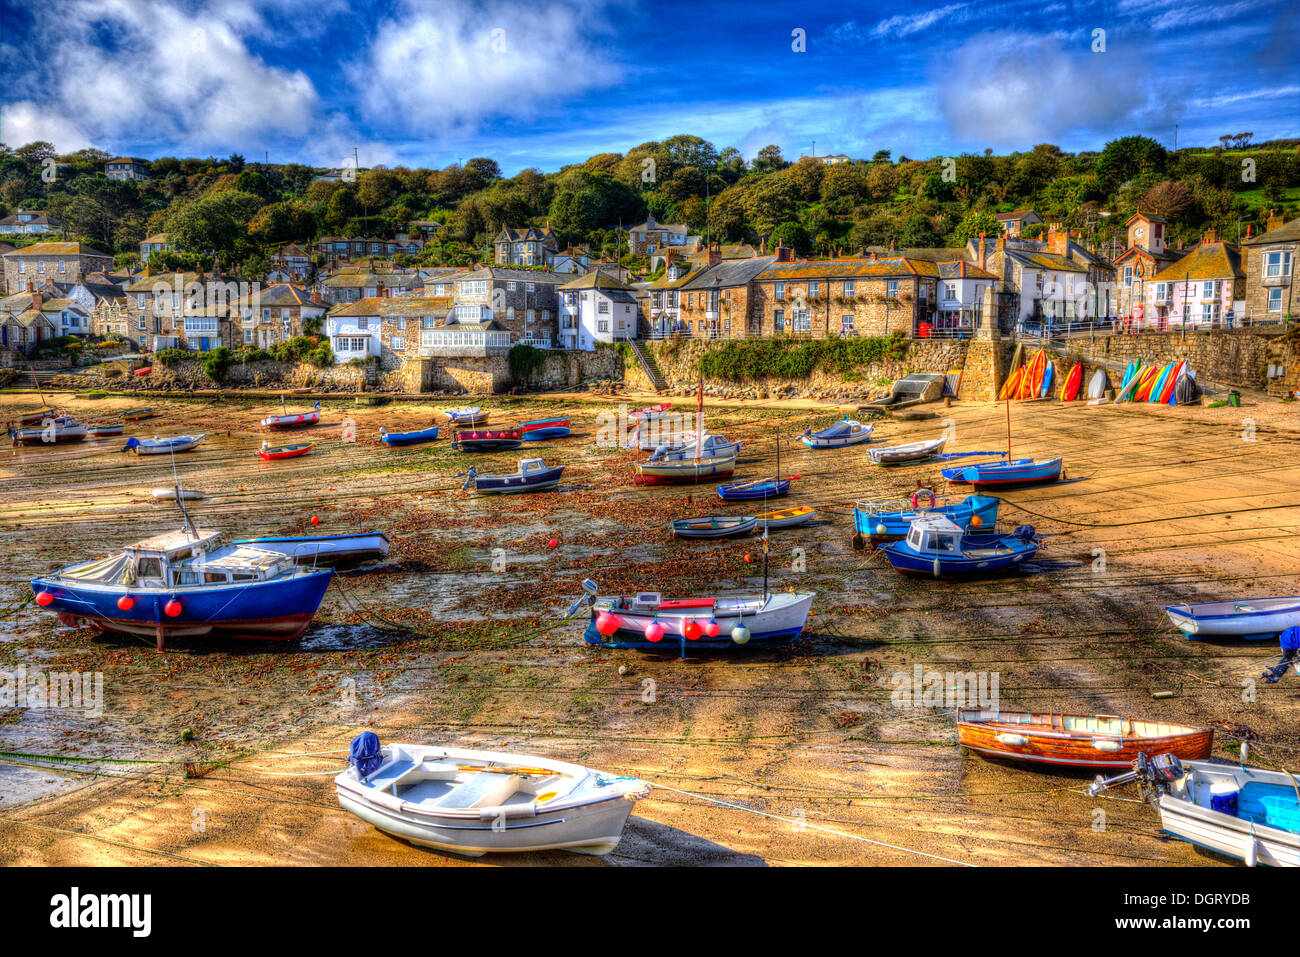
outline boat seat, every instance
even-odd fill
[[[452,808],[476,808],[501,805],[518,790],[522,777],[518,775],[481,771],[455,787],[436,802],[436,806]]]
[[[388,764],[366,779],[366,784],[380,791],[389,789],[401,778],[418,767],[416,762],[406,759],[402,759]]]

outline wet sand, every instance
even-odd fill
[[[200,450],[176,457],[186,486],[209,494],[188,508],[199,525],[240,537],[318,531],[385,530],[394,544],[387,565],[337,577],[308,635],[289,645],[178,639],[160,656],[149,642],[67,628],[26,600],[31,576],[179,526],[177,507],[148,495],[173,481],[169,458],[120,455],[122,438],[0,455],[0,667],[104,673],[105,712],[0,708],[0,750],[21,754],[0,763],[0,864],[469,864],[386,837],[336,806],[331,782],[353,734],[369,728],[382,739],[507,749],[558,757],[667,785],[638,806],[617,849],[604,859],[559,853],[485,858],[476,863],[534,865],[934,863],[908,850],[973,864],[1220,865],[1186,843],[1161,836],[1156,813],[1128,788],[1091,800],[1087,774],[1057,774],[961,754],[948,708],[895,706],[893,676],[924,670],[997,673],[1001,707],[1115,714],[1218,727],[1216,755],[1235,756],[1238,734],[1251,734],[1254,759],[1300,771],[1300,692],[1293,675],[1243,701],[1243,684],[1278,658],[1275,642],[1189,642],[1173,631],[1161,609],[1168,603],[1300,591],[1300,423],[1293,403],[1229,409],[1013,403],[1014,453],[1065,456],[1066,482],[1005,493],[1001,521],[1051,534],[1036,571],[972,584],[909,580],[850,543],[854,500],[906,496],[919,484],[941,491],[940,462],[876,468],[860,447],[813,453],[792,441],[804,428],[828,425],[839,413],[804,403],[707,403],[708,428],[745,441],[736,479],[772,475],[779,426],[782,474],[801,474],[785,503],[816,506],[819,524],[772,533],[772,585],[819,592],[804,640],[780,652],[602,651],[581,641],[582,622],[556,622],[589,576],[606,592],[652,590],[678,594],[761,585],[757,541],[673,542],[666,531],[669,518],[746,510],[719,502],[712,487],[631,487],[633,453],[594,447],[599,416],[621,401],[594,395],[487,401],[495,424],[572,412],[574,437],[474,458],[451,451],[446,441],[392,451],[376,443],[378,431],[425,427],[446,401],[357,408],[348,400],[326,401],[320,427],[289,434],[319,442],[312,456],[265,465],[253,454],[278,403],[234,398],[52,398],[85,421],[152,402],[163,414],[127,428],[135,436],[208,431]],[[933,421],[878,423],[876,437],[891,445],[956,430],[948,451],[1005,448],[1005,407],[959,401]],[[461,491],[457,470],[508,471],[528,453],[568,467],[559,492],[479,499]],[[35,396],[0,395],[0,420],[39,403]],[[61,765],[30,757],[44,753],[114,760]],[[788,822],[702,801],[742,804]],[[345,419],[354,421],[359,441],[341,441]]]

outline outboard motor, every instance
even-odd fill
[[[1281,632],[1280,641],[1283,655],[1278,664],[1264,670],[1263,675],[1267,684],[1273,684],[1280,680],[1291,666],[1295,666],[1298,675],[1300,672],[1300,627],[1293,626]]]
[[[1014,537],[1026,542],[1032,541],[1036,535],[1036,530],[1034,526],[1028,524],[1024,524],[1015,528],[1013,532]]]
[[[351,741],[349,755],[349,763],[356,768],[358,776],[363,779],[376,771],[383,764],[383,758],[380,742],[376,734],[368,730],[359,734]]]

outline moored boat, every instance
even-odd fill
[[[910,500],[883,500],[861,501],[855,504],[854,515],[855,538],[875,542],[906,537],[913,521],[922,514],[936,514],[944,516],[964,531],[995,527],[1000,501],[997,497],[973,494],[954,504],[937,497],[923,488],[913,495]]]
[[[816,511],[808,506],[791,506],[761,513],[755,516],[758,528],[769,530],[793,527],[807,523],[816,517]]]
[[[205,497],[205,493],[197,490],[171,488],[155,488],[151,490],[151,495],[154,499],[175,501],[180,500],[201,500]]]
[[[743,440],[730,441],[723,435],[707,434],[697,442],[689,432],[681,442],[670,446],[657,446],[648,461],[678,461],[690,458],[718,457],[737,456],[743,444]]]
[[[518,427],[496,429],[477,429],[458,430],[453,433],[452,448],[463,452],[479,452],[513,450],[519,448],[522,443],[522,434]]]
[[[1129,766],[1141,752],[1170,752],[1186,759],[1207,758],[1212,752],[1213,730],[1106,715],[1073,715],[997,709],[958,709],[956,719],[959,743],[964,747],[984,755],[1042,764],[1079,767],[1113,768]]]
[[[685,647],[726,648],[744,646],[762,647],[788,643],[801,635],[815,594],[789,592],[675,599],[663,599],[658,592],[641,592],[634,596],[595,597],[591,590],[593,583],[583,582],[590,598],[579,601],[590,605],[591,617],[583,636],[589,644],[610,648],[653,649],[667,641]]]
[[[87,426],[87,435],[92,438],[101,438],[118,436],[124,434],[124,424],[119,423],[117,424],[99,424]]]
[[[569,417],[556,417],[551,419],[535,420],[522,423],[520,427],[523,441],[541,441],[566,437],[571,434],[570,421]]]
[[[969,484],[965,476],[966,470],[974,466],[991,465],[1026,465],[1033,462],[1033,458],[1007,459],[1005,456],[985,462],[974,463],[941,469],[941,475],[951,484]]]
[[[464,407],[455,409],[444,410],[443,414],[447,416],[450,425],[465,427],[481,426],[488,422],[491,413],[485,411],[480,407]]]
[[[942,515],[926,513],[912,520],[906,539],[878,546],[896,570],[909,575],[939,578],[962,578],[977,577],[1009,569],[1034,557],[1041,547],[1041,539],[1036,535],[1032,526],[1021,526],[1012,534],[967,534],[958,526]]]
[[[167,637],[213,636],[283,640],[295,639],[306,630],[318,608],[333,574],[331,570],[301,570],[282,554],[246,545],[226,545],[220,533],[202,533],[188,528],[131,544],[117,555],[67,566],[30,582],[39,606],[58,613],[64,623],[75,627],[84,622],[103,631],[154,636],[160,651]]]
[[[728,456],[706,457],[698,460],[686,459],[656,462],[648,461],[637,463],[634,485],[669,484],[684,482],[696,483],[713,479],[728,478],[733,474],[736,462],[735,455]]]
[[[811,449],[821,449],[838,448],[869,441],[874,430],[874,425],[861,423],[851,419],[844,419],[820,431],[807,430],[799,437],[801,442]]]
[[[868,459],[875,464],[880,465],[901,464],[926,459],[942,451],[947,441],[946,437],[937,439],[869,449],[867,453]]]
[[[722,538],[749,534],[755,529],[757,519],[753,516],[703,516],[693,518],[670,520],[669,525],[670,534],[675,538]]]
[[[542,458],[520,459],[517,471],[513,473],[490,475],[480,475],[474,467],[463,473],[457,473],[457,477],[467,477],[463,487],[467,489],[472,485],[479,494],[505,494],[541,491],[555,488],[561,479],[565,466],[548,466]]]
[[[14,446],[76,442],[84,440],[88,433],[88,427],[71,416],[63,415],[52,418],[41,420],[40,424],[34,427],[13,429],[10,432]]]
[[[126,410],[121,413],[124,422],[128,422],[141,421],[156,416],[157,412],[153,407]]]
[[[135,437],[129,437],[121,452],[133,451],[138,455],[165,454],[188,451],[194,449],[205,438],[207,434],[197,434],[161,438],[156,436],[151,439],[139,439]]]
[[[964,481],[976,488],[1020,486],[1058,481],[1063,475],[1063,458],[1054,459],[978,464],[966,466],[963,472]]]
[[[1190,760],[1185,763],[1175,754],[1159,753],[1138,755],[1131,770],[1108,780],[1100,779],[1088,788],[1092,797],[1117,784],[1138,779],[1154,798],[1163,831],[1190,843],[1249,865],[1300,867],[1300,786],[1292,773],[1246,766],[1244,747],[1241,761],[1233,765],[1210,760]]]
[[[300,565],[335,566],[382,560],[388,556],[390,544],[386,534],[371,531],[330,535],[290,536],[268,536],[236,541],[232,544],[248,546],[280,554],[290,558]]]
[[[799,477],[794,475],[789,479],[770,479],[720,485],[716,489],[721,500],[730,501],[759,500],[784,496],[789,493],[791,479]]]
[[[1165,611],[1171,622],[1190,639],[1229,637],[1248,639],[1274,639],[1287,628],[1300,625],[1300,596],[1286,596],[1193,603],[1166,606]]]
[[[671,402],[664,402],[658,404],[637,409],[628,414],[629,421],[642,424],[664,418],[670,414]]]
[[[475,858],[489,852],[523,852],[559,849],[598,855],[613,851],[636,801],[649,796],[651,786],[635,779],[611,775],[569,763],[530,755],[394,743],[383,749],[373,732],[364,732],[351,743],[349,768],[334,779],[340,805],[384,832],[416,844]]]
[[[380,441],[390,447],[416,444],[436,440],[439,434],[439,427],[435,426],[426,429],[406,432],[389,432],[381,426],[380,435]]]
[[[295,428],[318,424],[320,418],[320,403],[318,400],[309,411],[297,413],[287,413],[269,416],[262,419],[261,423],[264,427],[275,428]]]
[[[262,446],[255,453],[265,461],[271,461],[297,457],[312,453],[315,443],[311,442],[298,443],[284,446],[271,446],[269,442],[263,442]]]

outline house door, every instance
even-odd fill
[[[209,351],[209,343],[210,341],[208,337],[200,337],[200,351]]]

